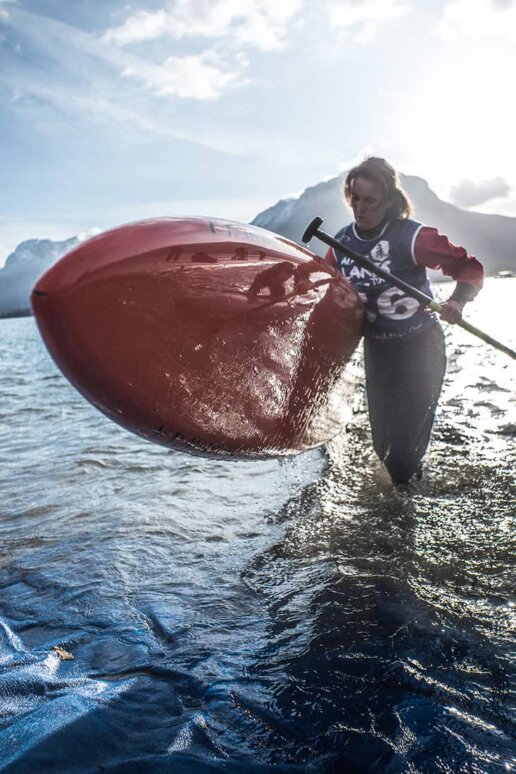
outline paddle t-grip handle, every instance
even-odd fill
[[[316,216],[310,223],[303,234],[302,238],[302,242],[306,244],[315,236],[319,228],[323,222],[323,218]]]

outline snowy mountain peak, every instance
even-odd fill
[[[32,239],[21,242],[11,254],[6,258],[5,267],[14,267],[23,264],[33,263],[35,261],[39,263],[44,262],[50,264],[77,244],[79,240],[76,236],[60,242],[45,239]]]

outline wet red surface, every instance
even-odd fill
[[[31,298],[39,329],[54,360],[73,385],[102,412],[126,428],[150,440],[174,448],[205,453],[262,456],[294,453],[322,444],[338,432],[346,418],[353,386],[344,369],[361,336],[363,307],[355,292],[336,272],[300,246],[260,228],[218,220],[165,218],[128,224],[95,237],[73,249],[38,280]]]

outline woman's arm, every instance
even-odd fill
[[[484,271],[482,264],[474,257],[469,255],[465,249],[450,242],[447,237],[434,228],[423,226],[416,235],[413,251],[413,255],[415,262],[428,268],[440,270],[446,275],[452,277],[457,283],[455,288],[449,299],[443,305],[443,319],[449,322],[457,322],[461,319],[463,306],[475,297],[483,285]]]

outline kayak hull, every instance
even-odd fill
[[[337,433],[345,421],[354,386],[345,368],[362,334],[363,305],[353,288],[334,271],[298,245],[257,227],[206,218],[161,218],[122,226],[89,239],[65,255],[38,280],[30,298],[39,329],[53,359],[72,384],[97,408],[120,425],[145,438],[168,447],[207,454],[261,457],[296,453],[320,445]]]

